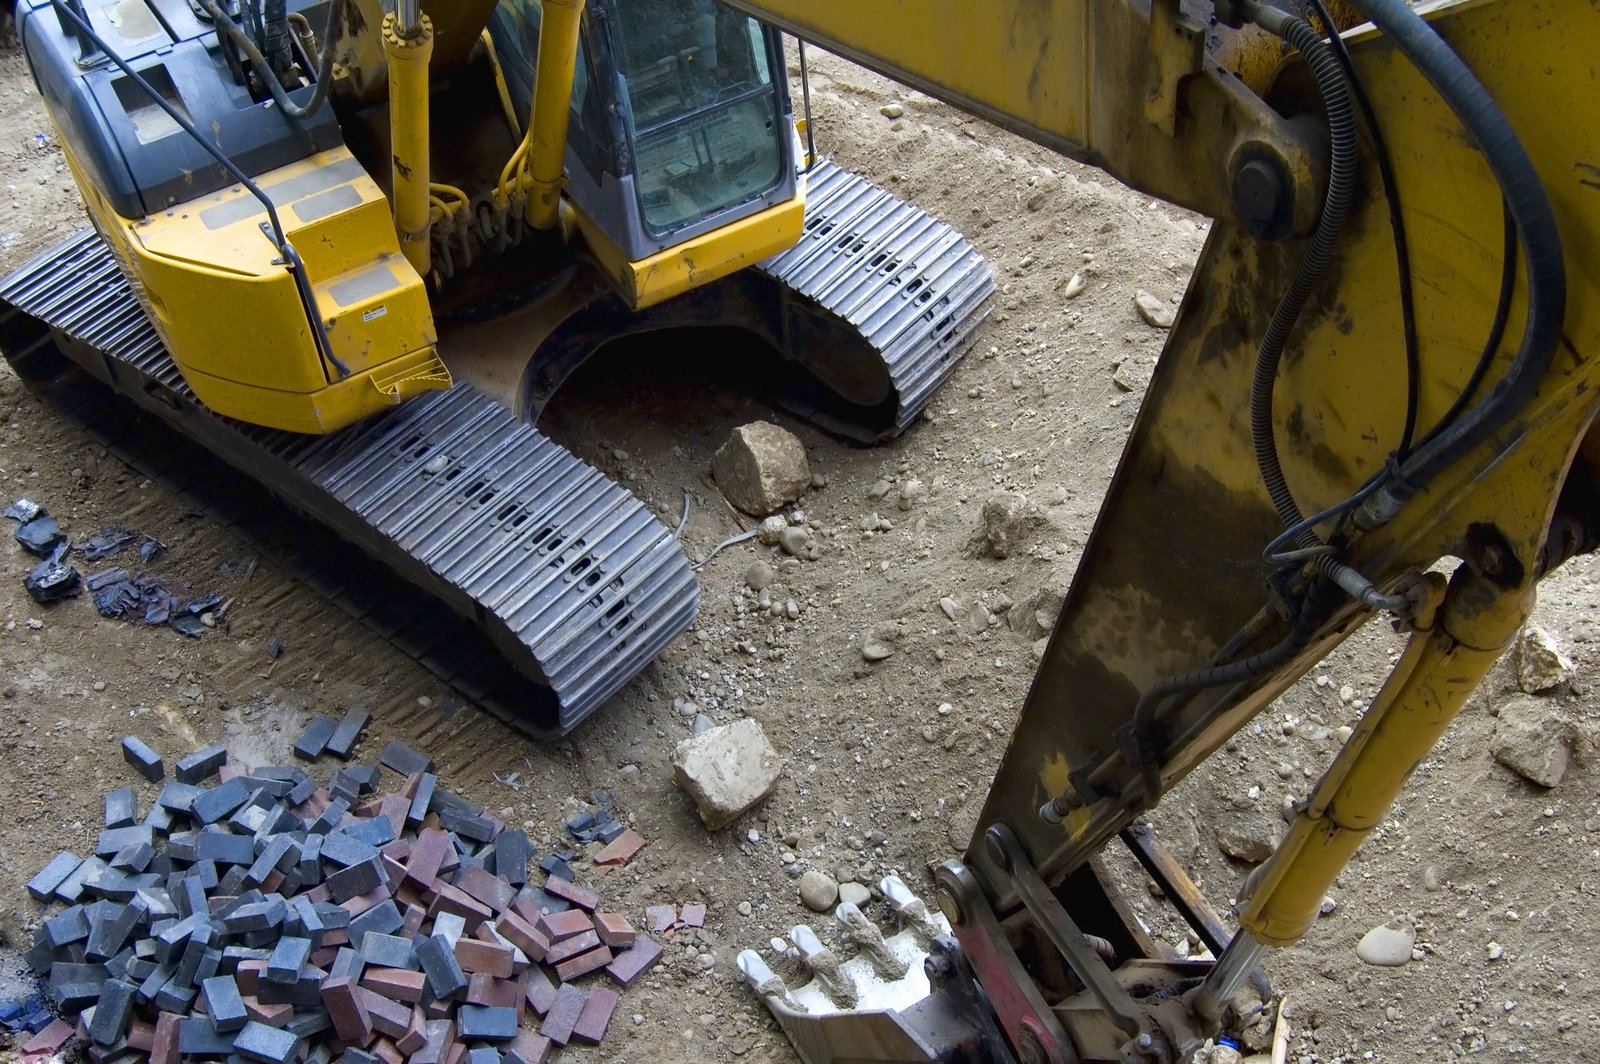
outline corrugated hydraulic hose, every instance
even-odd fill
[[[1270,8],[1255,6],[1251,17],[1295,48],[1314,77],[1323,98],[1328,123],[1331,154],[1328,189],[1317,227],[1290,285],[1277,306],[1260,343],[1251,383],[1250,401],[1252,442],[1260,475],[1282,525],[1288,529],[1302,524],[1303,516],[1284,475],[1276,447],[1273,392],[1283,351],[1315,285],[1326,273],[1354,199],[1357,164],[1356,125],[1344,72],[1334,52],[1307,22]],[[1405,597],[1384,595],[1358,572],[1327,554],[1314,559],[1317,567],[1353,596],[1375,609],[1401,609],[1407,605]],[[1303,551],[1315,551],[1323,545],[1310,527],[1304,527],[1294,538]]]
[[[1415,492],[1462,455],[1494,433],[1531,400],[1548,369],[1561,332],[1566,302],[1566,285],[1560,233],[1549,198],[1531,160],[1503,112],[1465,63],[1404,0],[1352,0],[1353,5],[1383,31],[1433,86],[1479,146],[1496,180],[1519,233],[1527,269],[1528,309],[1523,335],[1510,368],[1485,398],[1440,435],[1422,444],[1356,512],[1357,524],[1370,530],[1389,521]]]

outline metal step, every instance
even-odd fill
[[[996,286],[988,265],[974,247],[956,229],[855,174],[823,159],[807,175],[807,204],[802,236],[795,246],[758,264],[756,269],[775,280],[823,314],[838,320],[841,340],[866,343],[883,360],[894,389],[893,425],[868,434],[861,425],[831,424],[811,410],[802,413],[849,436],[873,440],[897,434],[909,426],[970,346],[974,331],[986,316]]]
[[[27,378],[52,332],[67,339],[58,348],[86,370],[358,548],[477,627],[530,686],[520,704],[489,707],[541,739],[566,734],[651,661],[696,617],[699,593],[691,569],[670,532],[633,496],[492,400],[464,384],[417,398],[337,434],[309,437],[251,426],[212,415],[194,399],[103,241],[86,231],[30,262],[0,283],[0,349]],[[443,651],[425,639],[410,646],[419,661]]]

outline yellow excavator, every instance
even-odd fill
[[[988,267],[959,232],[800,147],[779,31],[707,0],[18,0],[15,27],[94,228],[34,260],[0,286],[0,348],[24,378],[44,387],[74,363],[313,518],[426,597],[402,646],[477,703],[537,737],[563,735],[627,682],[696,616],[695,578],[672,533],[630,494],[537,432],[533,423],[562,382],[599,347],[626,334],[660,333],[663,353],[749,336],[747,361],[771,363],[758,381],[772,400],[842,436],[869,443],[905,430],[965,351],[995,289]],[[467,629],[422,620],[450,609]]]
[[[849,1061],[1187,1061],[1213,1041],[1212,1059],[1236,1059],[1238,1035],[1263,1006],[1263,956],[1307,933],[1332,882],[1528,617],[1540,578],[1600,542],[1600,440],[1592,427],[1600,397],[1600,126],[1584,107],[1600,97],[1600,7],[1583,0],[989,0],[726,1],[735,7],[1215,221],[965,854],[934,868],[935,906],[892,877],[883,883],[891,934],[846,903],[826,930],[804,926],[738,963],[808,1064]],[[1140,815],[1373,614],[1386,616],[1410,641],[1338,756],[1294,806],[1285,841],[1248,878],[1225,920],[1158,845]],[[1097,869],[1097,857],[1120,837],[1212,955],[1179,959],[1154,942]]]
[[[317,38],[314,10],[282,42],[277,9],[191,8],[177,0],[21,0],[23,41],[83,183],[95,182],[66,116],[74,108],[124,120],[123,151],[165,140],[193,153],[182,177],[95,216],[100,233],[34,263],[0,286],[11,313],[0,344],[25,375],[65,353],[124,392],[235,436],[189,432],[252,469],[265,452],[395,543],[423,544],[472,508],[525,522],[510,491],[472,471],[444,484],[472,433],[501,431],[492,415],[445,438],[407,417],[434,393],[321,438],[195,412],[207,359],[304,318],[289,363],[375,405],[442,383],[450,346],[419,327],[387,347],[356,324],[379,309],[423,322],[414,290],[424,276],[477,349],[547,318],[517,277],[580,294],[585,280],[550,280],[551,228],[590,246],[599,311],[572,310],[568,351],[618,325],[611,301],[643,308],[659,275],[687,280],[732,264],[716,250],[677,255],[721,187],[756,188],[755,172],[694,169],[751,139],[704,127],[692,101],[756,111],[784,69],[769,26],[812,41],[1215,221],[967,851],[935,868],[932,906],[894,877],[882,882],[891,933],[846,903],[834,928],[797,927],[768,953],[742,952],[738,965],[806,1061],[1180,1062],[1213,1041],[1222,1057],[1270,990],[1259,967],[1268,951],[1304,936],[1327,889],[1525,620],[1541,577],[1600,542],[1600,445],[1591,432],[1600,386],[1600,126],[1581,117],[1599,91],[1600,6],[1583,0],[1118,0],[723,0],[752,24],[706,6],[621,31],[611,13],[663,11],[645,0],[590,5],[589,34],[570,77],[564,194],[540,118],[546,76],[570,48],[569,4],[502,4],[483,53],[477,19],[433,23],[434,56],[464,56],[431,100],[504,89],[503,169],[477,189],[419,167],[416,80],[430,28],[414,4],[348,8]],[[1387,616],[1411,640],[1340,753],[1294,809],[1287,836],[1223,918],[1160,847],[1140,815],[1374,613]],[[344,147],[303,129],[298,165],[233,134],[208,140],[192,74],[209,64],[231,107],[281,121],[267,66],[298,109],[311,106],[331,47],[347,89],[333,94]],[[1119,838],[1209,949],[1210,958],[1176,958],[1152,941],[1097,866]],[[163,269],[200,260],[209,285],[261,286],[253,297],[205,300],[191,352],[162,315],[184,288],[156,291]],[[869,248],[866,223],[826,219],[814,231],[888,276],[927,257]],[[728,281],[804,284],[778,256],[656,305],[711,317],[716,304],[694,298]],[[894,289],[956,335],[974,313],[919,274]],[[469,161],[482,111],[441,109],[432,158]],[[855,368],[807,366],[848,401],[898,424],[901,386],[850,395]],[[449,366],[517,402],[493,407],[510,422],[548,393],[532,360],[521,384]],[[593,547],[609,519],[599,515],[574,542],[563,524],[529,544],[542,560]],[[371,216],[353,248],[318,240],[318,223],[345,210]],[[918,217],[884,223],[930,253],[955,239]],[[269,266],[216,261],[246,221]],[[562,575],[605,588],[614,574],[560,561]],[[386,491],[405,457],[408,494],[362,509]],[[585,622],[620,625],[617,598]],[[811,296],[805,322],[827,325],[826,302]],[[732,91],[695,88],[712,68]],[[800,245],[812,233],[813,169]],[[270,58],[287,46],[299,79]],[[743,25],[751,60],[726,34]],[[651,245],[680,221],[683,241]],[[321,399],[287,400],[309,417]],[[644,558],[649,536],[619,553]]]

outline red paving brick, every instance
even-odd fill
[[[617,983],[625,988],[630,986],[658,963],[662,954],[662,949],[653,939],[641,936],[631,948],[619,952],[607,967],[607,972]]]
[[[588,913],[575,909],[561,912],[541,915],[537,925],[538,930],[542,931],[552,944],[558,943],[568,938],[594,930],[593,922]]]
[[[588,998],[588,993],[573,986],[561,986],[539,1029],[539,1034],[560,1045],[566,1045],[572,1035],[576,1023]]]
[[[615,948],[625,948],[631,946],[636,938],[637,932],[622,914],[605,912],[595,914],[594,923],[600,939],[604,943]]]
[[[414,1005],[422,1000],[426,979],[423,972],[388,968],[367,968],[363,974],[360,985],[391,1000]]]
[[[545,959],[547,964],[559,968],[560,964],[571,958],[587,952],[602,944],[597,932],[592,927],[581,934],[565,939],[551,946]]]
[[[602,945],[586,953],[570,958],[556,966],[556,974],[565,983],[606,966],[612,962],[613,954],[609,947]]]
[[[625,866],[646,844],[646,840],[632,829],[628,829],[595,855],[592,861],[597,866]]]
[[[594,891],[550,875],[544,886],[545,892],[570,902],[574,905],[593,912],[599,901],[598,895]]]
[[[502,913],[495,923],[495,929],[503,938],[517,947],[530,961],[538,962],[543,960],[550,944],[548,937],[523,918],[512,912]]]
[[[486,973],[497,978],[509,978],[513,973],[513,955],[510,947],[496,943],[490,943],[463,937],[455,945],[455,958],[465,973]]]
[[[606,1032],[619,1000],[619,995],[608,987],[600,986],[589,990],[588,998],[573,1028],[572,1037],[591,1044],[599,1044]]]

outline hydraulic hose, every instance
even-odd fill
[[[1357,170],[1356,125],[1345,73],[1334,52],[1308,23],[1275,9],[1253,4],[1250,17],[1297,49],[1313,76],[1323,98],[1329,128],[1330,174],[1324,205],[1311,241],[1290,285],[1277,306],[1260,343],[1251,383],[1250,402],[1252,444],[1261,478],[1284,528],[1302,527],[1294,541],[1302,551],[1315,552],[1323,543],[1305,523],[1282,469],[1276,445],[1273,409],[1273,391],[1283,351],[1312,291],[1327,270],[1354,199]],[[1408,603],[1403,597],[1385,595],[1360,573],[1328,554],[1319,554],[1314,561],[1317,568],[1363,603],[1375,609],[1401,609]]]
[[[286,71],[294,59],[288,22],[287,0],[264,0],[262,8],[263,30],[261,49],[270,61],[272,72]]]
[[[1153,685],[1142,694],[1136,706],[1129,735],[1131,760],[1140,766],[1146,803],[1153,805],[1160,792],[1160,771],[1165,742],[1160,725],[1162,706],[1170,697],[1254,679],[1287,663],[1307,645],[1330,613],[1338,597],[1330,581],[1319,575],[1313,579],[1287,634],[1275,645],[1251,657],[1166,678]]]
[[[1289,336],[1311,293],[1330,263],[1354,197],[1357,160],[1354,115],[1342,71],[1331,51],[1307,22],[1265,7],[1256,9],[1255,17],[1264,27],[1280,35],[1298,51],[1317,81],[1327,113],[1331,151],[1329,180],[1322,212],[1301,264],[1275,310],[1259,344],[1250,390],[1251,437],[1259,472],[1283,527],[1298,525],[1303,516],[1287,484],[1277,452],[1273,416],[1273,390],[1281,358]],[[1314,545],[1309,533],[1299,541],[1304,548]]]
[[[1477,144],[1496,179],[1520,237],[1527,270],[1528,309],[1523,334],[1510,367],[1485,398],[1436,437],[1421,444],[1393,473],[1388,482],[1366,501],[1356,515],[1358,525],[1371,530],[1389,521],[1415,492],[1462,455],[1494,433],[1531,400],[1548,369],[1562,329],[1566,303],[1566,285],[1561,238],[1551,203],[1531,160],[1503,112],[1458,55],[1402,0],[1352,0],[1353,5],[1382,30],[1433,86]]]
[[[292,102],[261,50],[244,30],[229,18],[214,0],[202,0],[202,6],[220,33],[226,35],[251,60],[275,103],[287,117],[295,119],[307,118],[315,114],[327,99],[331,86],[335,52],[334,44],[340,23],[340,10],[344,0],[332,0],[329,6],[327,20],[321,42],[321,53],[313,94],[303,107]]]

